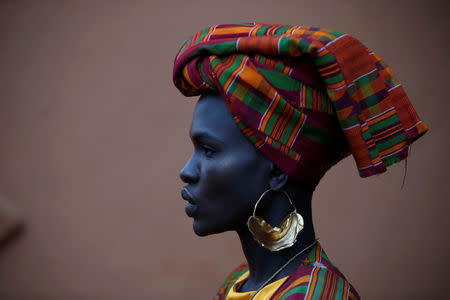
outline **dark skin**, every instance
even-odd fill
[[[256,290],[287,261],[313,242],[315,238],[312,222],[311,207],[312,190],[291,179],[256,149],[245,137],[235,123],[223,99],[218,95],[209,94],[201,97],[195,108],[190,130],[190,136],[194,146],[194,150],[189,160],[180,172],[181,179],[187,184],[182,191],[182,197],[189,202],[185,212],[194,219],[193,228],[196,235],[203,236],[232,230],[237,232],[241,242],[243,251],[248,262],[250,274],[248,279],[241,288],[242,292]],[[297,209],[304,219],[304,228],[299,234],[296,242],[292,247],[276,252],[272,252],[260,246],[253,238],[246,225],[247,220],[252,213],[255,203],[263,192],[270,188],[274,190],[282,189],[288,193]],[[293,208],[282,193],[272,192],[258,205],[257,213],[273,226],[278,225]],[[307,253],[299,256],[271,281],[275,281],[291,274],[297,269]]]

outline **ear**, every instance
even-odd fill
[[[271,170],[270,174],[269,183],[271,189],[277,191],[283,188],[287,182],[289,178],[287,174],[284,173],[284,172],[271,162]]]

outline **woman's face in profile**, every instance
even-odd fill
[[[194,219],[193,229],[200,236],[232,230],[236,230],[244,226],[253,209],[253,204],[267,187],[271,168],[271,164],[244,136],[236,124],[222,98],[218,95],[207,95],[201,97],[195,108],[190,130],[190,135],[194,148],[192,155],[180,172],[181,179],[187,184],[182,191],[182,197],[189,202],[186,207],[186,214]]]

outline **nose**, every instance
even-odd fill
[[[199,178],[199,172],[198,168],[195,163],[193,158],[193,154],[180,171],[180,177],[183,182],[190,184],[197,182]]]

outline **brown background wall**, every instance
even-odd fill
[[[448,1],[365,1],[358,0],[298,1],[239,0],[213,1],[11,1],[0,1],[0,193],[23,210],[27,223],[25,233],[0,251],[0,299],[210,299],[229,270],[243,260],[238,240],[232,232],[200,239],[193,234],[190,220],[184,214],[184,202],[179,195],[182,184],[177,175],[192,149],[187,134],[195,99],[185,99],[171,84],[172,59],[181,40],[208,25],[239,21],[314,25],[349,33],[359,38],[388,62],[401,81],[420,115],[432,130],[411,149],[405,187],[401,189],[405,163],[398,164],[384,175],[368,179],[359,179],[353,159],[349,158],[330,171],[319,186],[313,202],[316,231],[329,255],[366,299],[438,299],[449,293],[449,193],[449,103],[448,99],[449,41]]]

